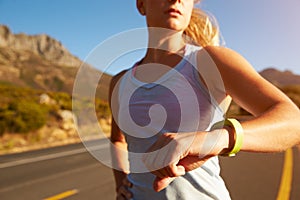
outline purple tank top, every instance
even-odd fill
[[[178,64],[153,83],[145,83],[135,78],[134,73],[135,65],[125,73],[120,81],[119,98],[119,110],[116,120],[120,128],[125,135],[128,146],[130,169],[131,172],[128,177],[135,187],[131,190],[134,194],[134,199],[178,199],[179,194],[181,199],[230,199],[228,192],[222,179],[219,175],[220,170],[217,157],[210,159],[200,168],[188,173],[184,176],[176,179],[173,183],[160,193],[153,192],[152,183],[155,177],[148,172],[142,161],[143,153],[156,141],[158,136],[166,132],[180,133],[196,131],[207,131],[215,122],[223,120],[223,111],[212,97],[205,86],[201,82],[197,69],[195,68],[197,61],[196,57],[197,51],[201,48],[190,45],[186,45],[184,57]],[[218,192],[215,187],[222,188]]]

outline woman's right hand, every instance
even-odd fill
[[[122,183],[117,190],[117,198],[115,199],[120,200],[130,200],[133,196],[133,194],[128,190],[134,185],[127,179],[127,175],[123,180]]]

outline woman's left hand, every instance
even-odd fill
[[[160,191],[169,185],[176,177],[184,175],[187,172],[195,169],[199,167],[205,163],[208,159],[219,154],[223,149],[227,147],[228,143],[228,132],[223,130],[217,130],[210,132],[177,133],[166,133],[161,135],[155,143],[151,146],[147,152],[144,157],[144,162],[146,166],[156,177],[156,178],[153,184],[154,191]]]

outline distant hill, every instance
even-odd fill
[[[80,59],[70,53],[61,43],[47,35],[43,34],[39,35],[13,34],[6,25],[0,25],[0,82],[2,82],[24,87],[28,87],[41,90],[65,92],[71,94],[73,89],[73,84],[78,70],[82,63]],[[108,87],[111,77],[110,75],[104,74],[101,79],[101,87],[98,88],[97,93],[101,99],[107,100]],[[88,73],[100,73],[95,68]]]
[[[261,75],[266,79],[275,85],[279,86],[296,85],[300,85],[300,75],[297,75],[290,71],[280,71],[276,69],[272,68],[268,68],[260,72]]]
[[[58,41],[45,34],[33,35],[27,35],[23,33],[17,34],[13,34],[7,26],[0,25],[0,47],[5,48],[19,52],[30,52],[54,64],[67,67],[79,67],[82,63],[79,58],[78,58],[73,55]],[[23,59],[27,58],[25,56]]]

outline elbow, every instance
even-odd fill
[[[289,129],[289,131],[291,131],[295,137],[294,136],[294,141],[292,146],[298,145],[299,147],[300,143],[300,109],[294,104],[293,103],[290,107],[290,109],[287,113],[288,115],[286,117],[288,123]]]

